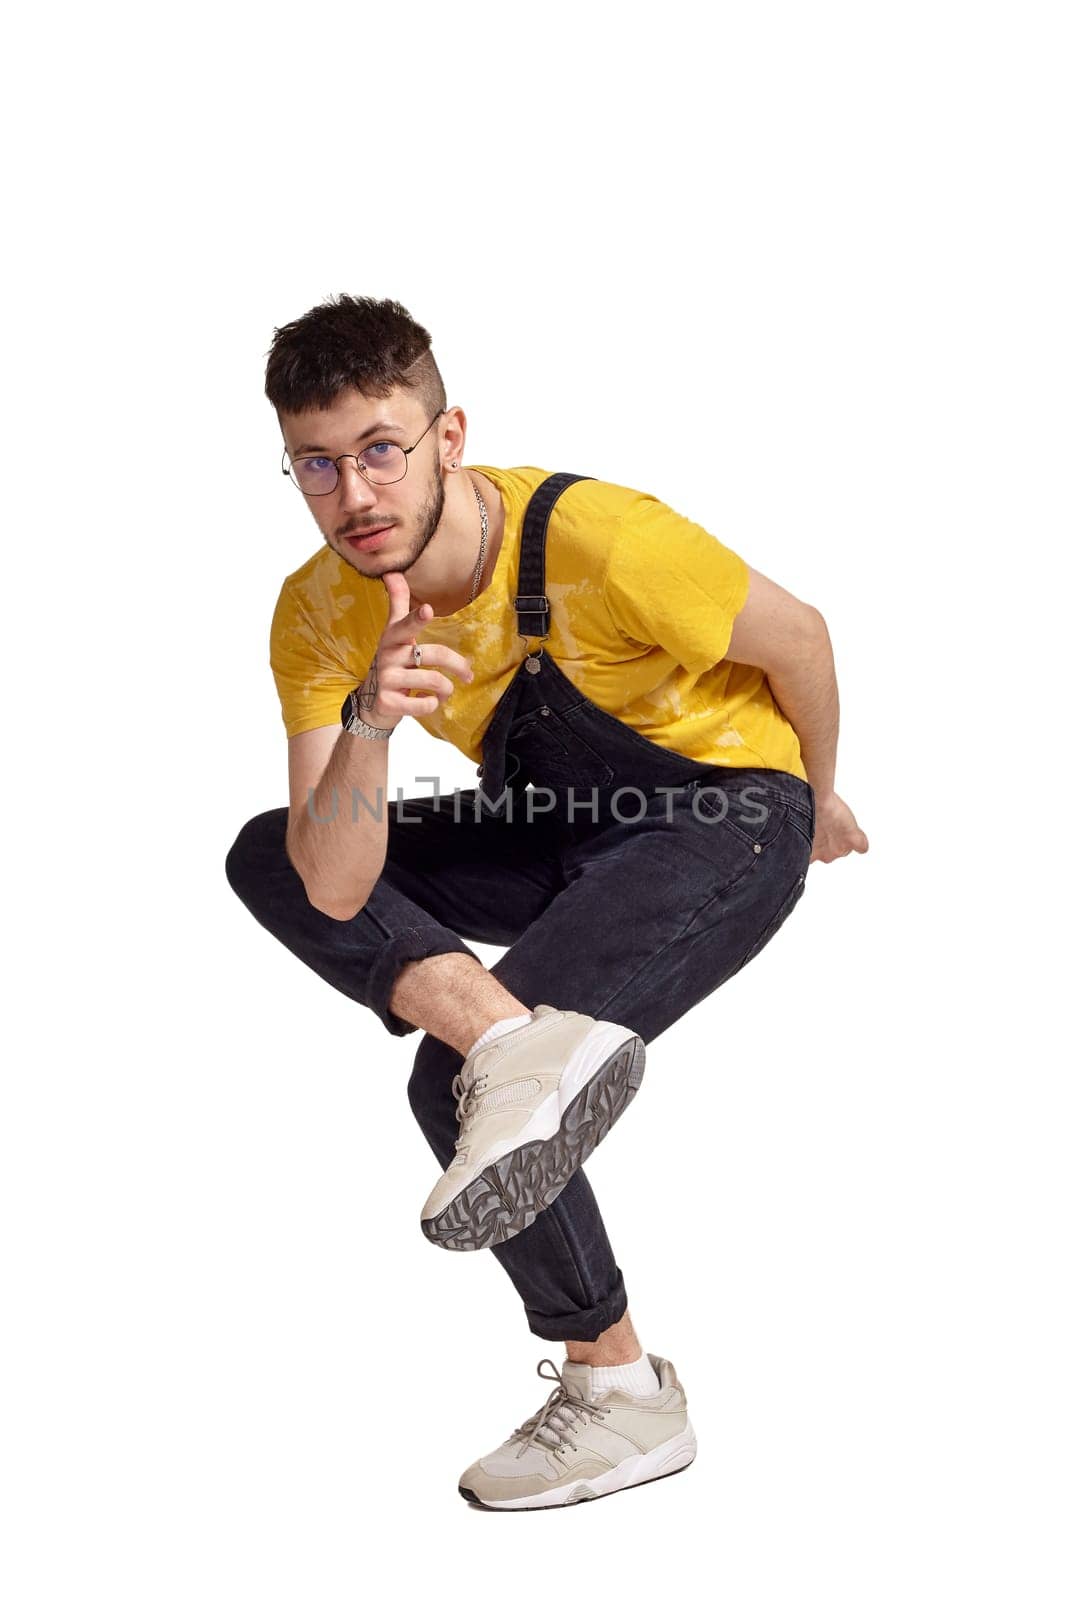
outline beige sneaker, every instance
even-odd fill
[[[539,1413],[513,1432],[504,1444],[466,1469],[458,1482],[459,1493],[475,1506],[496,1510],[526,1510],[573,1505],[682,1471],[695,1459],[697,1438],[688,1420],[686,1396],[671,1362],[650,1353],[648,1359],[661,1380],[659,1394],[639,1397],[614,1390],[593,1397],[591,1366],[564,1360],[562,1375],[549,1359],[550,1373],[537,1372],[545,1378],[554,1375],[559,1382]]]
[[[554,1200],[632,1100],[642,1078],[645,1052],[642,1039],[624,1026],[545,1004],[535,1006],[530,1021],[472,1052],[452,1081],[461,1129],[453,1159],[430,1194],[421,1214],[421,1226],[428,1239],[444,1248],[462,1250],[492,1247],[518,1233]]]

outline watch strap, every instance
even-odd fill
[[[356,689],[350,691],[343,704],[341,714],[341,722],[346,731],[356,736],[371,739],[388,739],[394,730],[379,728],[365,722],[359,715],[357,696],[358,688],[362,685],[357,685]]]

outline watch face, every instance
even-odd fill
[[[341,712],[341,721],[343,725],[347,726],[356,708],[355,691],[350,691],[343,704]]]

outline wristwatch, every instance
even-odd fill
[[[341,709],[341,722],[346,731],[359,737],[370,739],[388,739],[395,730],[375,727],[367,723],[359,716],[357,694],[362,685],[358,684],[347,696]]]

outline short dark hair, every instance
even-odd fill
[[[267,360],[265,394],[277,411],[296,413],[326,408],[349,387],[369,397],[381,398],[398,387],[414,392],[428,419],[447,408],[444,384],[431,349],[431,335],[396,301],[350,296],[343,293],[322,302],[291,323],[276,329]]]

